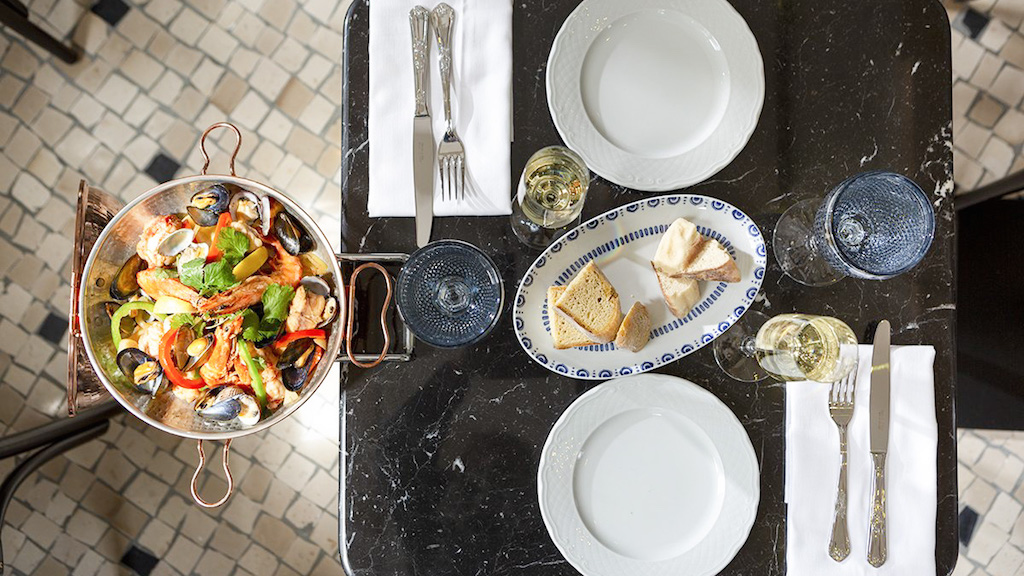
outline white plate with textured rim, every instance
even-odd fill
[[[681,194],[663,196],[633,202],[591,219],[559,238],[540,255],[521,280],[513,306],[513,327],[519,342],[535,361],[554,372],[581,379],[606,379],[645,372],[683,357],[703,347],[730,328],[752,304],[762,283],[766,265],[766,249],[760,230],[746,214],[728,203],[705,196]],[[612,343],[559,350],[554,348],[550,333],[547,286],[567,284],[592,259],[599,265],[619,294],[624,314],[635,300],[647,306],[652,322],[651,341],[637,353],[618,348]],[[739,283],[701,282],[701,299],[685,318],[675,318],[665,305],[656,276],[650,264],[664,231],[679,216],[691,220],[702,234],[717,239],[733,256],[742,275]]]
[[[579,153],[591,170],[614,183],[638,190],[661,191],[678,189],[700,182],[726,166],[744,147],[756,127],[765,96],[764,64],[755,38],[743,18],[724,0],[584,0],[568,17],[555,38],[548,60],[546,81],[549,109],[556,128],[568,147]]]
[[[611,380],[589,390],[570,405],[553,426],[542,451],[538,474],[538,496],[542,516],[551,538],[568,562],[586,576],[708,576],[722,571],[747,539],[759,504],[759,466],[748,435],[732,411],[710,392],[684,379],[658,374],[647,374]]]

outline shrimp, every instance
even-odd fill
[[[281,284],[296,286],[300,281],[302,274],[301,259],[286,252],[277,240],[266,239],[266,243],[274,247],[274,254],[268,264],[270,271],[267,275],[250,276],[239,285],[208,298],[200,298],[195,307],[202,312],[212,312],[218,314],[227,314],[248,308],[259,302],[267,288],[272,284]]]
[[[200,298],[198,292],[175,278],[167,278],[160,274],[157,269],[150,268],[138,272],[136,279],[140,287],[151,297],[155,299],[165,296],[173,296],[196,306]]]
[[[214,335],[214,344],[208,360],[200,369],[200,374],[203,380],[210,385],[223,383],[227,381],[232,367],[232,361],[235,354],[235,341],[241,330],[243,319],[239,316],[218,326]]]
[[[277,358],[267,349],[257,349],[257,354],[264,359],[265,368],[261,372],[261,378],[263,382],[267,397],[267,406],[272,410],[280,406],[285,399],[287,391],[282,382],[280,371],[276,368]]]
[[[160,245],[167,236],[183,227],[182,221],[175,215],[155,217],[145,228],[136,246],[138,255],[152,267],[158,267],[173,264],[176,259],[172,256],[165,256],[160,254],[158,250]]]

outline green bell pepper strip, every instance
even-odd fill
[[[116,350],[122,340],[120,326],[122,320],[134,310],[141,310],[146,311],[151,317],[162,321],[166,316],[162,314],[156,314],[153,312],[154,308],[154,302],[137,301],[126,303],[120,306],[111,317],[111,334],[113,344]]]
[[[251,385],[260,408],[261,414],[265,415],[267,403],[267,394],[260,373],[260,369],[252,355],[250,349],[250,345],[247,341],[239,340],[237,348],[241,356],[249,371],[251,379]]]

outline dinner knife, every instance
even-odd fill
[[[869,410],[870,414],[869,430],[870,434],[869,444],[874,466],[874,473],[872,477],[872,501],[869,528],[867,561],[876,568],[885,563],[887,555],[886,504],[886,491],[885,464],[888,446],[890,418],[890,323],[886,320],[882,320],[876,329],[873,345]]]
[[[424,6],[416,6],[410,11],[414,72],[415,96],[415,112],[413,122],[413,179],[415,198],[415,220],[417,246],[422,247],[429,243],[433,213],[434,155],[435,143],[432,134],[431,120],[427,103],[427,91],[429,75],[429,41],[428,32],[430,12]]]

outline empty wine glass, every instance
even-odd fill
[[[926,254],[934,236],[935,224],[934,210],[926,194],[909,178],[896,173],[873,171],[853,176],[832,189],[823,201],[809,200],[799,202],[784,213],[775,228],[772,247],[783,272],[799,283],[810,286],[824,286],[835,282],[845,276],[876,280],[882,280],[904,273],[918,264]]]
[[[758,381],[771,376],[780,381],[807,380],[822,382],[834,382],[840,380],[857,367],[858,357],[857,338],[850,327],[840,320],[832,317],[803,314],[783,314],[770,318],[756,311],[748,311],[741,319],[715,341],[713,349],[718,366],[734,379],[746,382]]]
[[[483,338],[497,324],[503,305],[503,281],[492,259],[476,247],[468,243],[456,240],[443,240],[428,244],[411,255],[400,271],[396,285],[396,303],[402,319],[417,338],[433,346],[451,348],[469,345]]]

